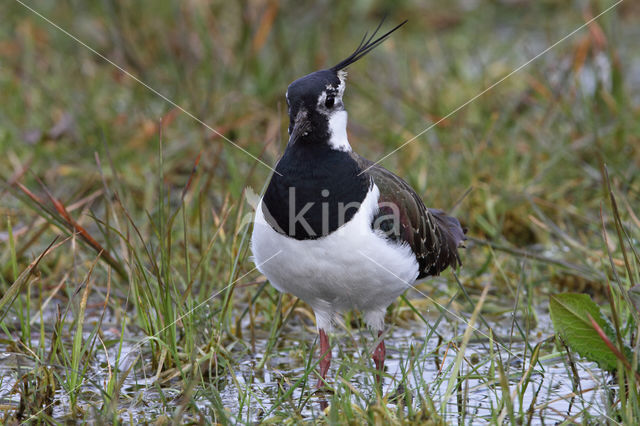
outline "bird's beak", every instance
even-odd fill
[[[304,136],[306,136],[311,129],[311,125],[307,117],[307,112],[304,108],[300,108],[294,120],[293,127],[290,133],[289,143],[292,144],[296,142]]]

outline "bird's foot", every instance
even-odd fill
[[[379,386],[382,382],[382,375],[384,371],[384,362],[386,353],[386,349],[384,341],[382,339],[374,351],[372,357],[375,363],[378,373],[376,376],[376,381]],[[378,337],[382,336],[382,331],[378,331]]]
[[[329,345],[329,341],[326,333],[323,329],[319,329],[319,337],[320,343],[319,350],[320,354],[319,369],[319,373],[320,377],[318,380],[316,387],[319,389],[325,388],[325,380],[330,366],[331,360],[331,349]]]

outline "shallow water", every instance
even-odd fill
[[[462,362],[461,377],[474,368],[473,376],[466,378],[460,394],[454,391],[447,403],[442,404],[457,351],[445,344],[439,347],[439,341],[459,343],[466,326],[459,318],[453,321],[441,321],[436,330],[441,340],[434,334],[424,345],[428,329],[424,323],[411,322],[406,326],[391,326],[385,339],[387,352],[383,394],[388,397],[396,393],[401,382],[409,398],[415,398],[412,407],[420,409],[418,400],[427,394],[437,407],[446,407],[439,415],[452,422],[459,422],[463,415],[474,422],[489,421],[503,395],[497,371],[491,377],[491,356],[501,358],[510,379],[509,386],[512,393],[529,365],[523,365],[522,357],[528,362],[531,356],[521,340],[502,346],[494,343],[494,354],[490,351],[488,338],[482,331],[471,338],[464,357],[472,362]],[[296,320],[285,325],[279,340],[264,368],[257,369],[267,344],[267,338],[256,338],[255,351],[240,350],[233,371],[226,371],[215,381],[194,389],[193,398],[202,414],[210,418],[214,416],[212,392],[218,393],[222,404],[230,416],[241,422],[254,422],[279,413],[273,406],[303,375],[310,355],[316,361],[315,335]],[[536,365],[522,401],[514,400],[515,412],[527,411],[533,405],[533,424],[562,422],[586,410],[590,416],[604,420],[607,394],[600,384],[607,383],[607,377],[595,364],[586,362],[575,363],[583,395],[573,396],[572,376],[564,356],[544,357],[553,347],[548,342],[541,351],[541,363]],[[123,421],[142,421],[162,415],[172,416],[183,389],[180,380],[162,384],[162,394],[155,383],[155,371],[150,371],[147,347],[138,345],[144,336],[128,336],[123,345],[118,371],[125,372],[132,363],[136,364],[122,386],[119,408]],[[331,385],[341,377],[352,386],[352,405],[363,410],[376,401],[373,366],[368,356],[375,342],[372,332],[356,329],[352,334],[338,330],[332,336],[333,360],[328,379]],[[84,411],[99,410],[103,403],[102,391],[107,385],[109,368],[114,369],[118,345],[113,345],[105,351],[99,349],[93,357],[79,395]],[[14,388],[18,379],[32,369],[34,363],[26,355],[0,352],[0,405],[17,407],[21,398]],[[305,386],[295,388],[286,404],[295,404],[296,410],[302,418],[309,420],[323,416],[327,405],[331,403],[331,395],[315,392],[315,377],[309,377]],[[56,420],[68,419],[69,397],[65,389],[57,389],[51,414]],[[530,345],[553,336],[552,324],[542,322],[530,335]],[[494,328],[494,333],[503,336],[518,335],[510,332],[511,315],[501,315],[494,323],[507,325],[504,329]],[[117,339],[115,328],[106,326],[105,339]],[[64,375],[64,368],[55,367],[56,374]],[[540,317],[549,318],[545,312]]]
[[[568,376],[566,367],[559,356],[544,361],[535,368],[522,402],[524,412],[531,406],[535,407],[532,424],[562,422],[584,410],[594,417],[606,418],[605,406],[606,394],[598,385],[606,380],[595,364],[586,362],[576,363],[576,369],[580,378],[580,387],[584,393],[580,396],[573,396],[572,378]],[[220,394],[225,406],[235,413],[242,409],[244,421],[258,421],[269,411],[278,387],[284,380],[293,383],[303,375],[305,365],[288,356],[289,349],[271,356],[269,367],[260,372],[254,370],[260,356],[249,358],[241,362],[235,372],[235,380],[228,378]],[[466,379],[463,391],[465,415],[477,422],[491,419],[492,407],[497,407],[502,391],[498,383],[488,383],[489,363],[484,363],[490,356],[487,341],[475,341],[467,346],[466,357],[477,356],[479,366],[476,379]],[[452,350],[445,358],[443,349],[437,351],[437,338],[432,338],[428,342],[416,364],[407,377],[408,390],[414,398],[424,391],[425,383],[436,406],[440,406],[446,392],[448,377],[442,377],[455,360],[455,354]],[[384,379],[383,394],[387,396],[395,394],[409,360],[409,348],[420,348],[424,343],[425,326],[417,323],[410,329],[394,328],[385,342],[387,348],[386,371],[389,376]],[[329,375],[329,382],[334,383],[338,371],[346,370],[340,364],[340,354],[335,344],[343,343],[342,351],[354,359],[362,359],[364,345],[371,345],[374,339],[365,332],[356,339],[365,343],[354,349],[353,343],[342,335],[333,340],[333,363]],[[516,387],[528,365],[523,366],[521,356],[524,350],[523,343],[513,343],[509,349],[503,348],[500,352],[511,379],[509,384],[511,392]],[[349,378],[349,382],[361,395],[352,397],[353,403],[365,409],[369,402],[375,402],[373,375],[368,373],[357,373]],[[322,416],[326,403],[331,401],[331,396],[316,392],[301,409],[299,415],[310,420]],[[457,422],[461,420],[455,391],[447,403],[447,413],[440,413],[448,421]],[[292,401],[302,401],[314,393],[315,378],[311,378],[304,391],[298,388],[293,392]],[[251,401],[242,405],[238,402],[249,389],[253,396]],[[516,399],[516,413],[519,406]],[[307,339],[315,338],[308,334]],[[465,366],[464,373],[470,369]]]

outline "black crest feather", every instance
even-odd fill
[[[372,41],[384,22],[383,18],[375,30],[367,40],[367,32],[364,36],[356,50],[349,56],[330,69],[336,72],[343,69],[352,64],[360,59],[380,44],[394,32],[406,23],[407,19],[383,35]]]

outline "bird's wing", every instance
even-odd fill
[[[366,159],[355,153],[351,153],[354,159],[363,171],[370,176],[379,189],[380,193],[379,203],[379,212],[373,220],[372,227],[385,233],[388,238],[400,243],[407,242],[416,256],[419,266],[419,273],[418,278],[439,274],[449,266],[456,267],[461,264],[457,249],[462,245],[465,238],[465,232],[456,218],[447,215],[441,210],[426,208],[423,202],[409,184],[385,168]]]

